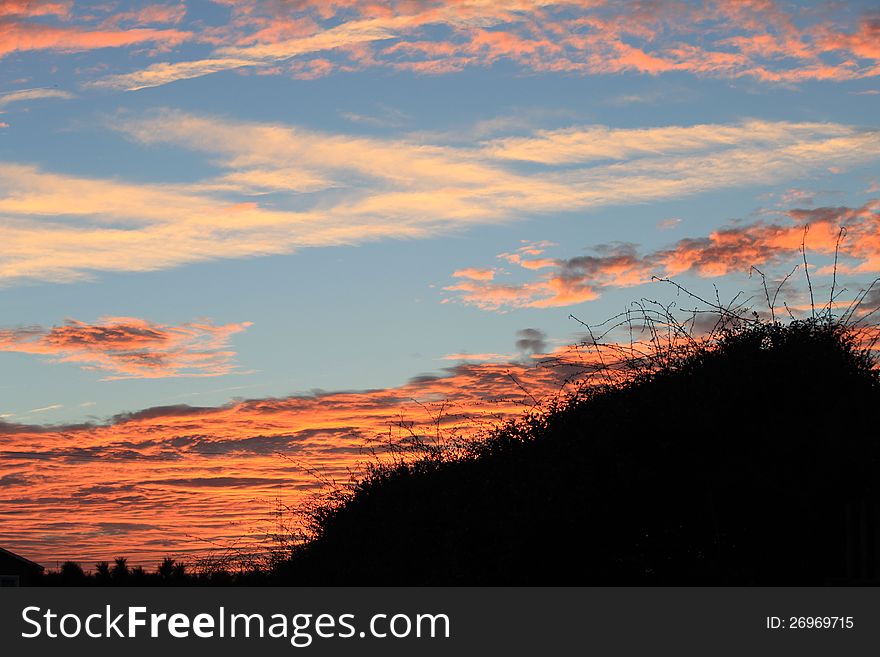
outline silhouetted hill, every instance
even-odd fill
[[[709,347],[694,349],[657,370],[634,376],[627,383],[592,388],[539,416],[505,427],[455,459],[432,455],[413,463],[377,466],[339,503],[322,507],[315,513],[316,536],[276,569],[284,584],[458,585],[467,584],[811,584],[880,581],[880,386],[871,358],[845,326],[821,320],[787,324],[756,324],[726,333]]]

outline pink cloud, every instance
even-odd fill
[[[67,26],[62,27],[31,23],[11,22],[0,22],[0,57],[15,52],[39,50],[53,50],[65,52],[71,52],[104,48],[121,47],[147,43],[162,44],[168,46],[177,45],[189,39],[192,35],[188,32],[171,29],[92,30]]]
[[[68,18],[73,5],[73,0],[60,1],[42,0],[4,0],[0,5],[0,18],[9,16],[20,17],[30,17],[53,16],[61,18]]]
[[[116,48],[144,44],[153,44],[161,49],[168,49],[192,38],[194,33],[173,29],[160,29],[141,27],[146,25],[175,24],[182,22],[186,10],[183,3],[171,5],[151,5],[135,10],[115,13],[97,24],[95,16],[74,12],[74,3],[62,1],[18,0],[6,0],[0,4],[0,58],[15,52],[42,50],[53,50],[63,52],[73,52],[105,48]],[[126,28],[121,28],[120,23],[126,23]],[[104,12],[108,8],[95,8]]]
[[[177,25],[184,19],[187,9],[183,2],[176,4],[155,4],[128,11],[113,14],[103,22],[103,27],[115,27],[122,23],[138,26],[151,25]]]
[[[238,547],[259,549],[274,499],[294,507],[308,501],[323,485],[312,473],[319,470],[328,479],[344,480],[370,458],[371,449],[382,455],[389,445],[413,436],[470,436],[527,410],[536,400],[551,399],[568,387],[566,382],[591,364],[589,358],[553,367],[539,367],[531,362],[475,362],[468,356],[469,363],[445,369],[440,376],[421,376],[399,387],[367,391],[242,400],[215,407],[168,406],[119,415],[100,425],[48,426],[13,424],[0,420],[0,478],[13,474],[0,489],[0,505],[15,504],[17,521],[0,523],[0,543],[37,560],[76,559],[88,564],[124,553],[135,563],[157,561],[170,552],[179,555],[204,554],[213,545],[234,541]],[[102,524],[110,517],[131,529],[109,535]],[[66,523],[76,516],[76,532]],[[137,335],[136,343],[153,338]],[[128,332],[118,340],[129,341]],[[50,463],[51,477],[44,476]]]
[[[847,274],[880,273],[880,199],[875,199],[858,208],[834,207],[789,210],[786,214],[787,222],[758,222],[716,230],[704,237],[683,239],[666,248],[640,255],[633,245],[618,245],[598,247],[595,254],[564,259],[541,259],[541,268],[515,254],[500,255],[507,261],[527,269],[551,269],[532,280],[522,283],[507,283],[491,280],[470,280],[445,287],[446,291],[457,293],[456,298],[463,303],[485,310],[499,310],[566,306],[596,299],[604,289],[636,286],[649,282],[653,276],[664,277],[690,273],[703,277],[717,277],[736,272],[748,273],[753,266],[762,267],[800,258],[800,248],[805,239],[807,248],[813,253],[829,255],[836,251],[841,227],[846,229],[846,237],[839,244],[840,261],[838,271]],[[818,275],[830,273],[826,268],[817,270]]]
[[[319,64],[293,63],[295,76],[313,78],[337,71],[382,66],[436,76],[506,60],[535,71],[564,71],[585,74],[611,74],[627,71],[656,75],[676,71],[715,77],[750,77],[767,82],[793,83],[805,80],[841,80],[873,77],[880,74],[880,52],[877,45],[880,20],[871,13],[843,26],[803,9],[782,7],[774,2],[648,3],[610,3],[585,0],[521,1],[514,3],[495,3],[464,0],[377,0],[373,2],[314,2],[279,3],[254,0],[224,3],[231,8],[232,20],[226,25],[200,29],[197,39],[218,45],[217,51],[205,60],[165,63],[158,79],[150,69],[102,81],[99,85],[137,88],[136,80],[149,79],[153,85],[244,66],[274,71],[278,65],[306,55],[320,55]],[[150,9],[155,16],[175,19],[174,4]],[[333,65],[325,64],[329,52],[335,53]]]
[[[31,327],[0,329],[0,351],[50,356],[53,362],[75,364],[84,369],[108,374],[104,380],[132,378],[162,378],[188,376],[218,376],[235,372],[234,353],[227,348],[232,335],[246,329],[251,323],[215,325],[208,322],[192,323],[175,326],[155,323],[143,319],[122,317],[118,318],[105,318],[93,325],[70,319],[62,325],[49,328]]]
[[[458,278],[462,278],[479,281],[489,281],[493,279],[495,275],[495,271],[491,269],[466,268],[453,272],[452,276]]]

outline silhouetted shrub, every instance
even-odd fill
[[[95,565],[95,579],[97,584],[104,586],[109,585],[111,581],[109,562],[103,561]]]
[[[65,585],[82,585],[86,580],[86,576],[82,568],[79,563],[72,561],[66,561],[61,566],[59,575]]]
[[[784,324],[716,307],[717,325],[703,336],[669,319],[665,342],[659,338],[656,319],[645,323],[651,337],[647,345],[608,343],[606,354],[620,357],[593,361],[591,377],[573,393],[501,426],[484,439],[434,443],[414,434],[396,454],[368,465],[362,475],[309,510],[309,540],[276,548],[266,561],[228,557],[199,560],[192,570],[168,557],[151,573],[129,568],[125,557],[97,564],[92,576],[71,562],[44,578],[47,583],[167,585],[289,584],[306,585],[607,584],[811,584],[880,582],[880,436],[876,416],[880,403],[880,379],[873,353],[874,339],[857,321],[835,321],[830,312]]]
[[[755,320],[724,325],[710,341],[668,345],[660,360],[633,369],[618,382],[584,387],[573,397],[498,430],[494,435],[448,457],[432,454],[417,461],[376,464],[337,501],[317,508],[313,515],[315,538],[299,548],[279,571],[288,582],[302,584],[813,584],[870,581],[880,577],[880,441],[876,418],[880,389],[874,361],[855,330],[826,317],[783,324]]]

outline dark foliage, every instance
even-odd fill
[[[669,344],[622,363],[619,381],[584,386],[578,394],[495,430],[488,438],[445,447],[422,445],[422,457],[376,461],[360,478],[311,509],[312,538],[291,547],[278,547],[261,568],[255,561],[237,569],[207,562],[194,572],[169,557],[149,574],[119,558],[87,574],[72,561],[42,578],[49,585],[427,585],[724,584],[805,585],[880,582],[880,382],[877,367],[857,330],[827,317],[783,324],[755,319],[723,328],[707,341],[684,340],[682,349]]]
[[[155,571],[147,571],[141,566],[129,567],[125,557],[117,557],[112,566],[106,562],[97,563],[93,572],[86,573],[78,563],[72,561],[64,562],[58,571],[50,571],[41,577],[37,584],[44,586],[182,586],[266,585],[272,583],[269,571],[256,569],[231,571],[216,564],[206,563],[196,572],[188,572],[185,564],[167,556],[158,566]]]
[[[294,584],[450,585],[467,584],[814,584],[880,582],[880,387],[874,364],[851,330],[839,323],[818,319],[787,324],[754,322],[725,332],[711,344],[688,350],[619,384],[591,387],[565,403],[504,428],[452,459],[430,453],[420,460],[374,466],[341,500],[314,511],[315,539],[294,550],[293,557],[276,567],[276,580]]]

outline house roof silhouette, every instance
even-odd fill
[[[42,571],[45,570],[43,566],[23,557],[0,547],[0,572],[1,574],[7,564],[16,565],[21,569]]]

